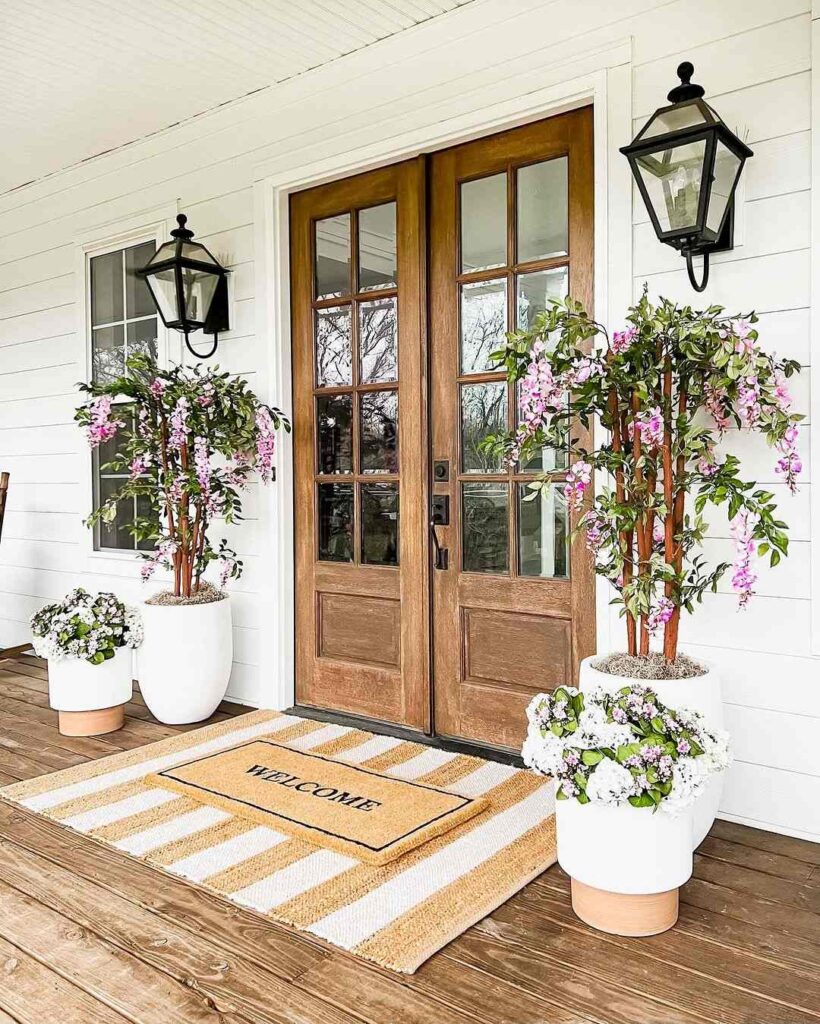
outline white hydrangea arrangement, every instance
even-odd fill
[[[651,808],[674,816],[691,805],[703,791],[709,776],[726,768],[730,762],[728,733],[707,728],[703,718],[698,712],[668,709],[651,689],[635,683],[611,694],[598,690],[584,694],[572,687],[560,687],[551,694],[538,694],[528,706],[528,731],[522,752],[525,763],[536,772],[555,778],[557,799],[576,799],[580,804],[593,803]]]
[[[31,619],[34,651],[41,657],[56,661],[68,658],[84,660],[96,666],[114,657],[117,649],[123,647],[136,648],[141,644],[143,637],[143,626],[137,610],[122,603],[113,593],[103,592],[92,595],[82,588],[76,588],[62,601],[44,606]]]

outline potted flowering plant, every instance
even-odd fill
[[[124,706],[132,697],[132,650],[140,646],[143,635],[142,623],[136,610],[125,605],[111,593],[92,594],[78,587],[59,602],[44,606],[31,619],[34,649],[39,656],[48,659],[49,703],[58,712],[60,732],[65,735],[86,736],[111,732],[123,727]]]
[[[718,305],[699,312],[664,299],[653,305],[645,294],[626,314],[627,329],[611,334],[571,298],[555,302],[537,317],[532,329],[510,333],[506,348],[494,355],[520,390],[520,427],[513,433],[486,439],[485,446],[502,454],[507,463],[523,462],[544,446],[569,454],[563,484],[567,501],[594,557],[595,572],[610,582],[625,625],[625,650],[583,661],[579,685],[618,689],[634,680],[648,680],[667,703],[701,710],[717,726],[723,721],[720,683],[715,670],[678,652],[680,620],[729,572],[742,609],[754,594],[756,556],[767,556],[774,567],[788,550],[787,527],[778,517],[773,493],[742,478],[739,458],[726,451],[733,427],[759,432],[777,451],[775,473],[794,492],[802,464],[796,448],[800,416],[792,411],[787,379],[801,368],[794,360],[777,360],[758,346],[757,316],[730,316]],[[727,508],[736,550],[734,562],[710,566],[699,550],[708,529],[703,513],[708,504]],[[696,814],[695,843],[699,843],[713,822],[722,783],[716,779]],[[595,445],[572,436],[577,423],[586,428],[596,419],[603,428]],[[554,472],[534,482],[533,495],[556,484]],[[608,484],[591,497],[594,472],[604,476]]]
[[[240,578],[243,565],[223,537],[215,546],[208,532],[216,522],[233,523],[242,519],[241,490],[253,479],[272,482],[277,429],[291,429],[283,414],[257,399],[244,380],[213,367],[160,369],[152,359],[140,354],[129,359],[125,375],[108,382],[80,386],[88,399],[75,413],[93,449],[117,439],[108,469],[129,475],[121,487],[89,517],[88,525],[113,519],[119,501],[135,497],[141,513],[129,528],[137,540],[154,545],[143,557],[142,578],[147,581],[159,567],[172,573],[172,586],[148,598],[143,606],[145,637],[138,661],[140,688],[147,705],[157,719],[170,724],[198,721],[210,716],[223,698],[229,681],[232,659],[232,629],[229,597],[223,590],[228,580]],[[205,572],[212,563],[219,564],[219,587],[205,580]]]
[[[699,712],[669,709],[651,688],[634,683],[611,692],[601,689],[584,693],[573,687],[560,687],[551,694],[538,694],[528,708],[528,731],[523,750],[524,761],[536,771],[555,778],[558,861],[571,877],[573,907],[579,917],[601,930],[630,935],[655,934],[672,926],[678,918],[678,887],[690,877],[692,868],[693,807],[712,776],[724,770],[730,761],[726,734],[708,727]]]

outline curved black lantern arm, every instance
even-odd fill
[[[695,291],[700,293],[704,291],[707,286],[709,278],[709,252],[708,250],[703,253],[703,262],[702,277],[699,284],[695,276],[693,261],[694,255],[690,250],[684,253],[689,281]]]
[[[200,359],[207,359],[214,355],[217,349],[218,343],[218,332],[214,332],[214,338],[212,346],[207,353],[200,353],[193,348],[189,339],[189,332],[185,330],[184,337],[186,346],[191,354]]]

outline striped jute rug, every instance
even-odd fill
[[[95,840],[211,890],[222,897],[396,971],[410,973],[445,944],[494,909],[555,861],[553,784],[526,771],[354,729],[264,710],[169,738],[141,748],[0,789],[3,798],[56,821]],[[150,776],[174,766],[268,735],[292,750],[309,751],[399,779],[412,780],[468,797],[487,799],[487,809],[387,864],[376,866],[331,849],[326,849],[154,784]]]

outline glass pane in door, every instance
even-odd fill
[[[568,162],[565,156],[519,168],[517,172],[517,262],[521,263],[563,256],[568,253],[568,191],[567,184]]]
[[[460,187],[461,239],[461,269],[464,273],[502,266],[507,263],[507,176],[503,173],[462,183]]]
[[[351,220],[349,212],[342,215],[315,221],[315,296],[317,300],[325,299],[349,294],[351,290]]]
[[[507,574],[509,565],[508,542],[509,492],[507,483],[470,483],[462,484],[462,534],[463,540],[462,567],[465,572]]]
[[[554,485],[536,492],[523,484],[518,484],[519,518],[519,574],[525,576],[567,578],[569,574],[569,519],[566,500],[560,488]]]
[[[497,280],[474,282],[463,285],[461,289],[461,373],[466,374],[482,372],[491,367],[490,355],[504,346],[507,327],[507,280],[502,278]]]

